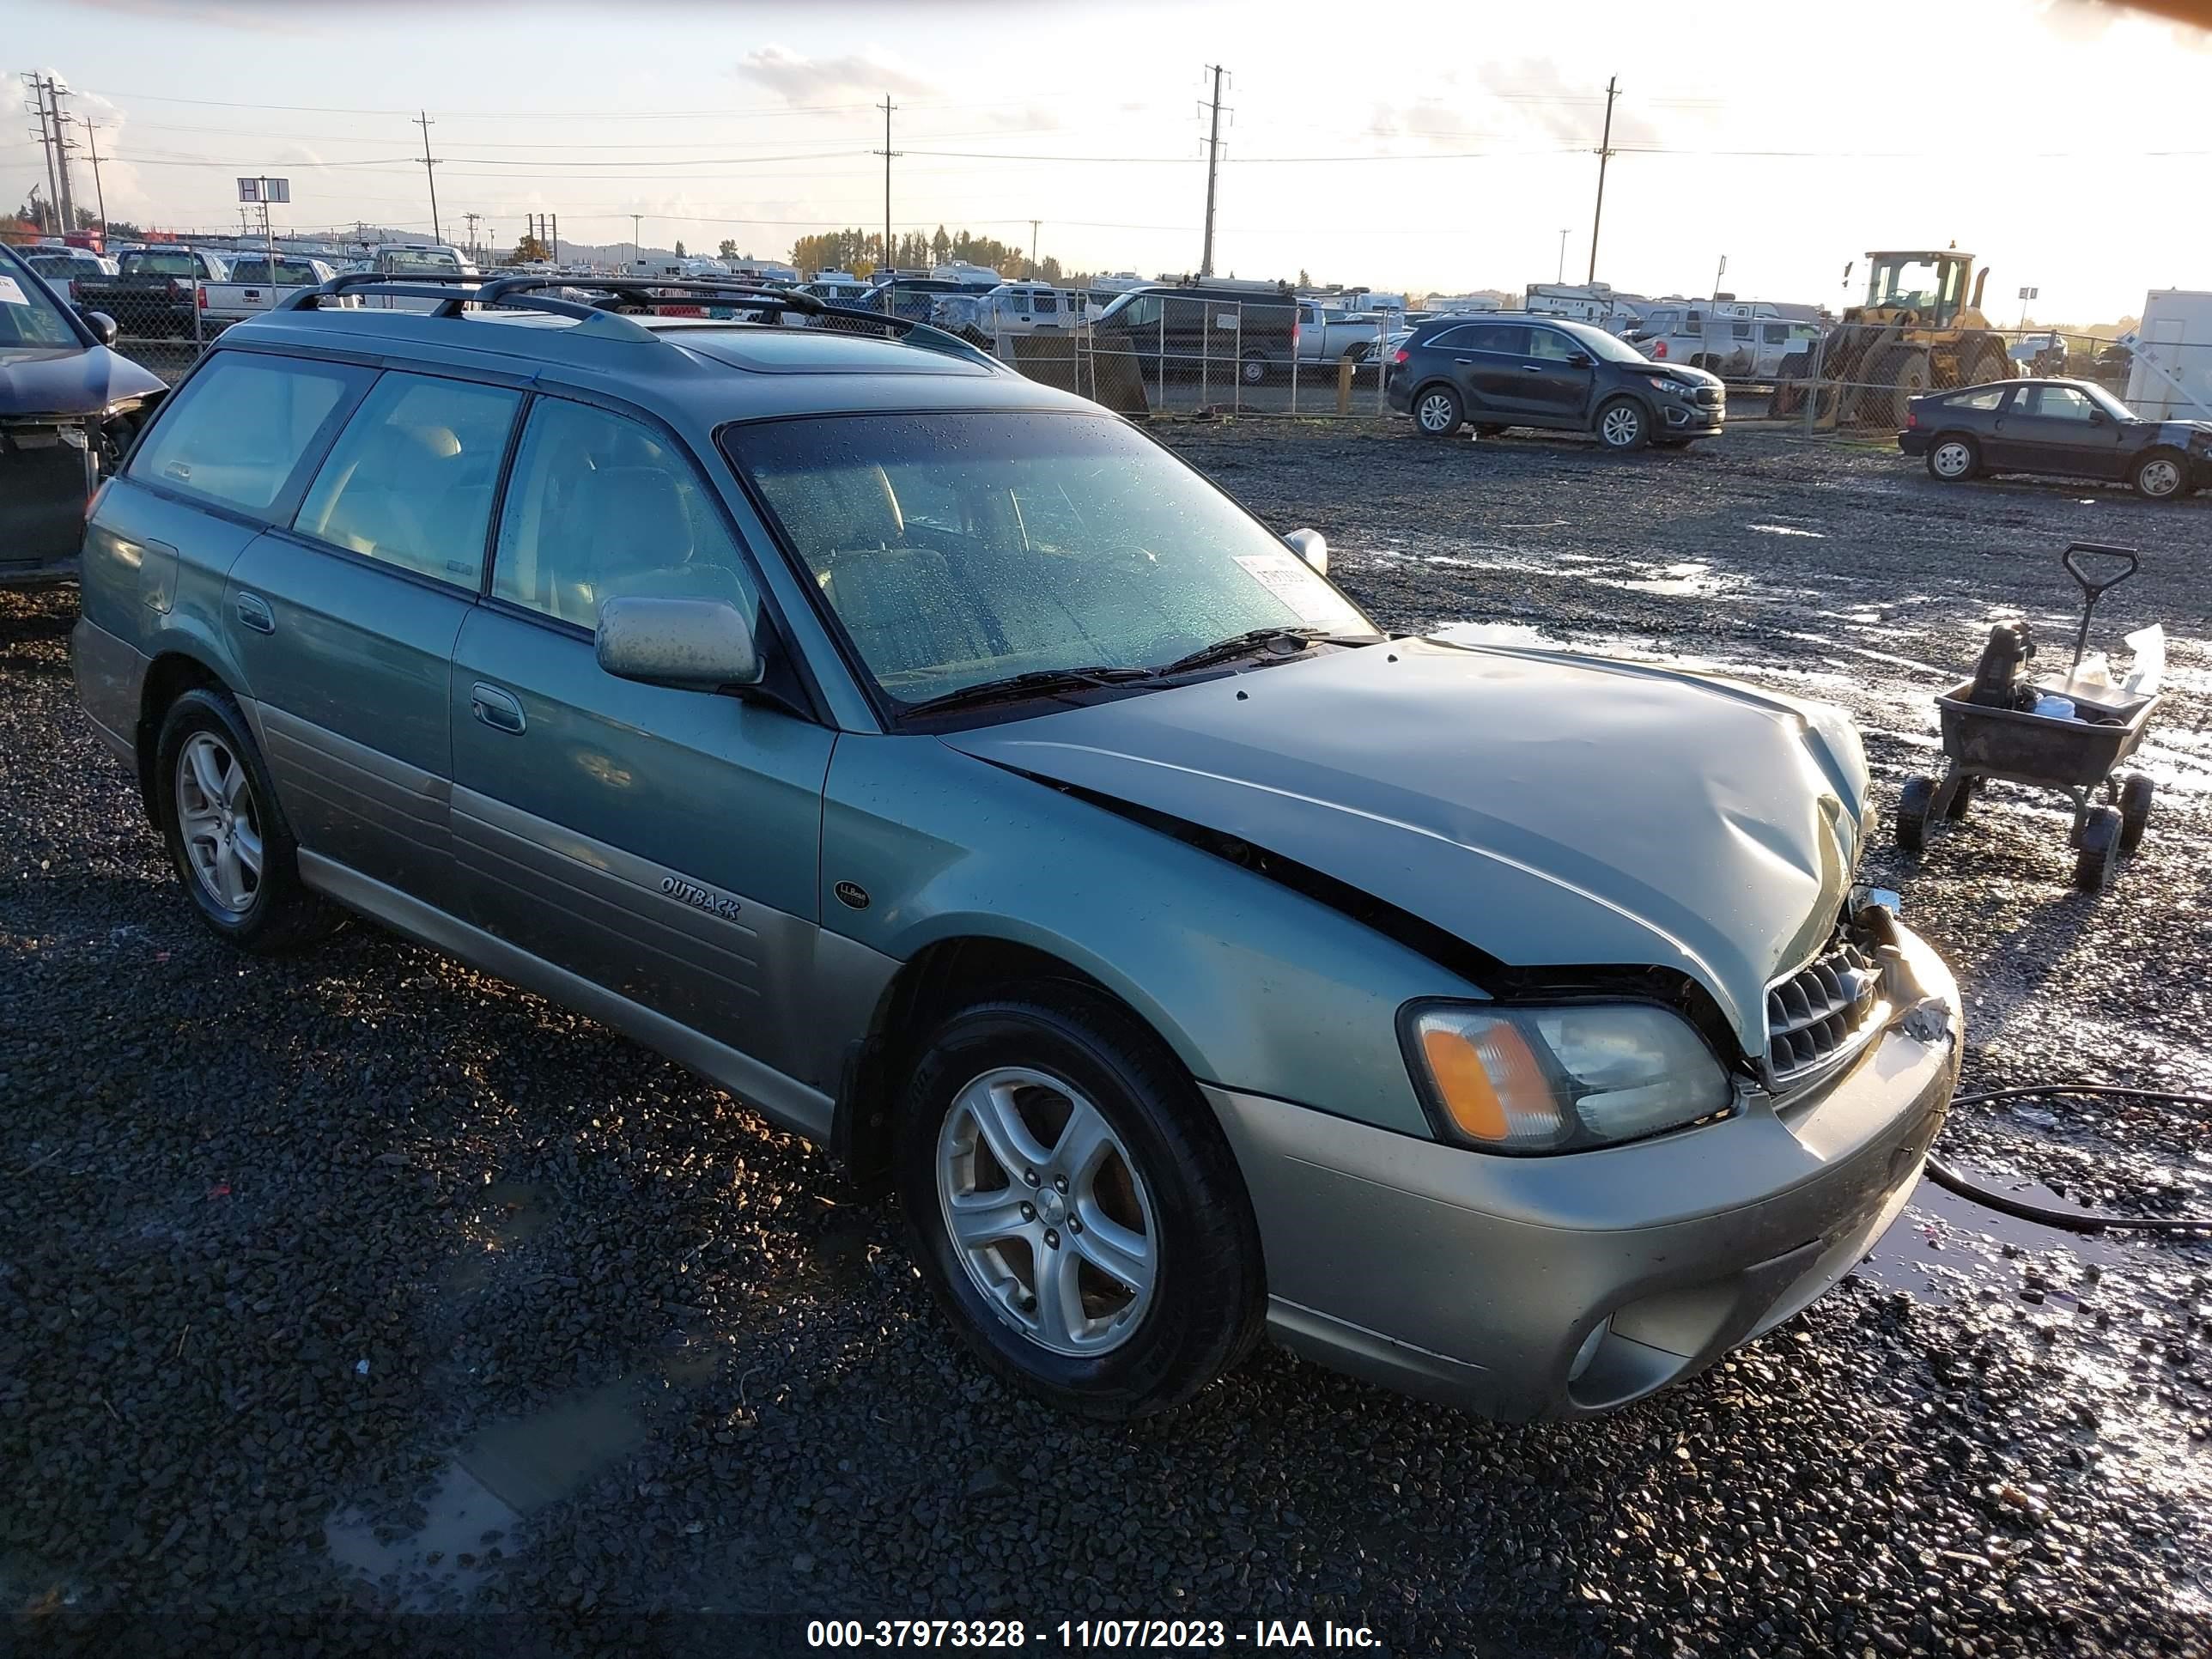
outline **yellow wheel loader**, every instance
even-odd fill
[[[1973,257],[1954,247],[1944,251],[1869,252],[1866,301],[1844,311],[1841,321],[1815,346],[1784,360],[1771,412],[1778,416],[1802,415],[1814,398],[1814,421],[1828,427],[1901,427],[1909,399],[1923,393],[2008,378],[2014,372],[2003,340],[1980,310],[1989,270],[1974,272]]]

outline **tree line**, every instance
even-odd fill
[[[1029,250],[966,231],[951,233],[941,224],[932,235],[915,231],[894,236],[890,263],[896,269],[923,269],[955,261],[987,267],[1012,280],[1029,277],[1031,269]],[[805,276],[823,270],[843,270],[865,277],[884,263],[884,234],[855,228],[798,237],[793,246],[790,262]],[[1066,276],[1058,258],[1048,256],[1036,262],[1036,279],[1057,283]]]

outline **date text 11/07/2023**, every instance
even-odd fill
[[[1193,1619],[1066,1620],[1040,1625],[1014,1619],[962,1620],[908,1618],[886,1620],[811,1620],[805,1629],[808,1647],[825,1649],[1055,1649],[1065,1651],[1231,1649],[1237,1647],[1299,1652],[1332,1649],[1382,1652],[1382,1641],[1364,1626],[1298,1619],[1231,1621]]]

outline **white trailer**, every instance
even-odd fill
[[[2148,294],[2139,327],[2120,341],[2131,353],[2125,400],[2138,414],[2150,419],[2212,419],[2212,291],[2154,290]]]

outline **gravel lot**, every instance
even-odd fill
[[[228,953],[193,921],[119,769],[94,747],[70,700],[70,592],[0,595],[0,1595],[26,1650],[296,1652],[782,1651],[807,1616],[1001,1613],[1041,1626],[1084,1614],[1364,1621],[1397,1654],[2212,1653],[2212,1246],[2045,1235],[1933,1194],[1838,1293],[1701,1379],[1595,1425],[1504,1428],[1346,1382],[1269,1349],[1186,1412],[1127,1429],[1073,1425],[1006,1395],[957,1352],[908,1262],[889,1206],[860,1200],[827,1158],[643,1050],[503,984],[361,926],[308,957],[273,963]],[[1892,453],[1744,431],[1685,455],[1610,459],[1564,441],[1422,443],[1400,428],[1249,422],[1175,427],[1168,438],[1278,526],[1321,528],[1349,591],[1398,628],[1479,622],[1610,648],[1671,652],[1840,700],[1863,721],[1885,802],[1933,745],[1929,690],[1969,666],[1990,618],[2023,610],[2055,644],[2072,605],[2056,555],[2075,537],[2139,545],[2147,574],[2109,601],[2111,629],[2166,622],[2177,689],[2144,758],[2163,792],[2148,841],[2112,895],[2079,896],[2052,805],[2002,791],[1922,860],[1872,855],[1969,991],[1968,1087],[2064,1077],[2212,1088],[2205,833],[2212,824],[2212,501],[2160,508],[2075,486],[1937,487]],[[2106,1207],[2212,1211],[2202,1115],[2044,1100],[1961,1112],[1949,1155]]]

